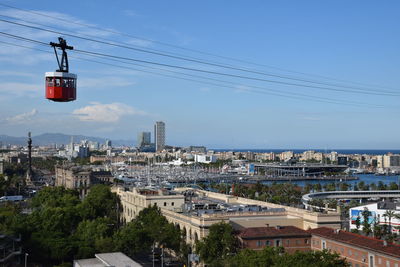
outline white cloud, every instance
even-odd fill
[[[86,106],[82,108],[74,110],[72,114],[78,117],[79,120],[84,121],[103,122],[107,122],[114,123],[119,121],[122,116],[131,115],[147,115],[146,112],[138,110],[128,105],[121,103],[102,104],[96,102],[92,102],[91,105]]]
[[[23,123],[30,122],[33,117],[37,114],[38,114],[38,110],[37,109],[33,109],[32,111],[20,114],[14,115],[16,116],[9,117],[5,119],[8,122],[14,124],[19,124]]]

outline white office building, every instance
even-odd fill
[[[349,213],[350,219],[350,229],[357,229],[357,225],[356,221],[358,217],[361,223],[359,230],[362,231],[362,226],[364,219],[362,213],[365,209],[368,209],[369,214],[368,221],[372,228],[374,224],[385,225],[389,226],[390,224],[393,233],[399,233],[398,225],[400,227],[400,220],[393,215],[389,216],[389,214],[393,212],[395,214],[400,215],[400,203],[386,202],[379,202],[371,204],[355,207],[350,209]]]

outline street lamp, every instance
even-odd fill
[[[27,253],[25,253],[25,267],[27,267],[27,257],[30,255]]]

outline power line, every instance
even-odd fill
[[[155,40],[134,35],[110,29],[103,28],[98,26],[88,24],[69,20],[30,10],[25,9],[2,3],[0,3],[0,7],[1,6],[33,14],[40,16],[49,18],[53,19],[57,21],[61,21],[97,30],[131,38],[161,45],[168,47],[210,56],[223,59],[249,64],[256,66],[266,67],[283,71],[293,73],[325,79],[330,80],[348,83],[357,84],[365,86],[372,86],[364,83],[357,82],[341,79],[320,75],[291,70],[274,66],[264,64],[256,63],[249,61],[220,55],[189,48]],[[374,86],[375,87],[390,89],[394,89],[386,86]]]
[[[133,58],[117,56],[108,54],[88,51],[76,49],[74,50],[85,54],[94,55],[125,60],[130,61],[166,67],[191,71],[223,76],[235,78],[273,83],[295,86],[305,87],[324,90],[341,92],[350,93],[364,94],[368,95],[391,96],[400,96],[400,94],[385,93],[369,92],[350,90],[317,86],[300,84],[279,81],[263,79],[259,78],[233,74],[219,72],[193,68],[181,66],[150,61]],[[42,44],[47,44],[43,42],[19,36],[2,32],[0,34],[11,36],[16,38],[20,38],[24,40],[28,40]]]
[[[308,85],[299,84],[277,81],[245,76],[218,72],[192,68],[162,63],[144,60],[137,59],[133,58],[111,55],[103,53],[94,52],[75,49],[75,51],[87,54],[94,55],[125,60],[160,66],[191,71],[199,72],[217,75],[243,79],[273,83],[295,86],[326,90],[331,91],[335,91],[349,93],[365,94],[370,95],[400,96],[400,94],[388,93],[362,92],[364,91],[347,90],[334,88],[323,87]]]
[[[321,97],[311,96],[303,94],[294,93],[294,97],[292,92],[291,95],[283,94],[287,92],[280,92],[277,90],[258,87],[263,90],[258,90],[250,89],[246,88],[242,90],[247,92],[278,96],[281,97],[319,102],[345,105],[358,106],[362,107],[366,105],[377,108],[382,108],[383,106],[376,105],[372,105],[367,103],[348,101],[339,100]],[[223,85],[205,81],[201,81],[193,79],[178,77],[155,72],[128,67],[84,58],[72,56],[72,57],[77,59],[115,67],[133,70],[151,74],[161,76],[183,80],[216,86],[225,88],[234,89],[238,89],[231,86]],[[43,52],[52,54],[52,52],[32,47],[25,46],[11,43],[0,40],[0,43],[4,43],[10,45]],[[193,75],[167,70],[162,70],[178,74],[191,76],[195,77],[209,80],[210,78],[206,77]],[[213,79],[219,82],[230,83],[232,82]],[[148,66],[138,65],[140,66],[149,68]],[[19,38],[10,37],[17,40]],[[118,61],[122,63],[126,63],[128,62]],[[248,87],[253,88],[253,86],[245,86]]]
[[[75,34],[71,34],[63,32],[51,30],[40,27],[29,25],[24,24],[3,19],[0,19],[0,21],[20,26],[29,28],[48,32],[72,37],[84,40],[122,48],[155,55],[160,56],[181,60],[217,67],[222,68],[250,73],[284,79],[322,85],[333,87],[337,87],[341,88],[352,89],[351,93],[357,91],[362,92],[366,91],[371,93],[376,94],[375,92],[386,94],[398,94],[398,92],[382,90],[379,90],[350,86],[334,84],[303,79],[268,73],[250,70],[243,68],[234,67],[217,63],[208,62],[201,60],[168,54],[162,52],[152,51],[140,48],[136,48],[131,46],[119,44],[107,41],[103,41],[91,38],[80,36]],[[322,89],[322,87],[315,86],[302,84],[283,82],[285,81],[268,80],[264,80],[264,81],[289,85],[298,86],[303,86],[307,87],[312,88]]]
[[[349,104],[353,104],[370,105],[377,107],[383,107],[379,105],[374,105],[367,103],[358,102],[354,101],[340,100],[330,98],[313,96],[308,95],[299,93],[287,92],[283,92],[280,90],[273,89],[267,88],[251,85],[244,85],[240,84],[240,86],[243,86],[248,87],[245,90],[248,88],[252,88],[281,93],[286,93],[291,95],[295,95],[323,100],[336,101],[341,101]],[[114,61],[126,64],[138,66],[152,69],[164,71],[172,73],[186,76],[191,77],[203,79],[210,80],[223,83],[226,83],[238,86],[238,84],[230,81],[223,80],[207,77],[179,72],[166,69],[159,68],[153,67],[148,66],[130,62],[128,62],[116,59],[107,59]],[[220,86],[220,85],[215,83],[211,85],[215,85]],[[99,56],[96,56],[102,58],[105,59],[103,57]],[[118,65],[111,65],[114,66],[120,66]],[[94,56],[96,57],[95,55],[91,55],[89,56]],[[234,87],[230,87],[228,88],[232,88]],[[155,72],[150,72],[153,73]]]

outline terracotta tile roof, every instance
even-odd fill
[[[256,227],[246,228],[240,231],[239,236],[243,239],[253,239],[265,238],[288,237],[308,237],[312,236],[306,231],[301,229],[294,226],[279,226],[275,227]]]
[[[315,235],[336,241],[344,243],[357,247],[375,251],[395,257],[400,259],[400,245],[393,244],[389,243],[384,247],[384,241],[370,237],[362,236],[362,235],[349,232],[341,230],[337,232],[331,228],[323,227],[307,230],[313,235]]]

